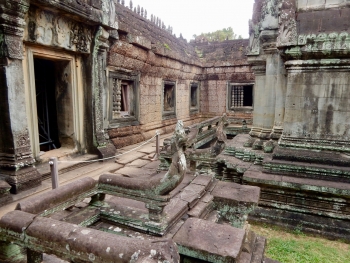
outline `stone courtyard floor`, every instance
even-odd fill
[[[97,155],[91,155],[89,154],[73,158],[71,157],[59,157],[58,160],[65,162],[58,163],[59,175],[59,185],[64,185],[78,179],[86,177],[90,177],[97,180],[99,176],[105,173],[115,173],[130,177],[140,177],[154,173],[157,169],[160,162],[157,160],[153,161],[152,158],[156,151],[156,142],[155,138],[153,140],[147,143],[143,142],[135,145],[131,145],[117,150],[117,157],[101,162],[102,161],[89,163],[89,161],[98,159]],[[51,190],[52,185],[51,181],[49,164],[47,162],[36,166],[37,168],[42,175],[44,179],[41,186],[20,193],[16,195],[12,195],[12,202],[1,207],[0,208],[0,218],[7,213],[14,210],[18,202],[27,198],[35,196]],[[162,146],[165,138],[170,138],[172,134],[160,135],[160,147]],[[132,150],[140,145],[143,145],[135,150]]]

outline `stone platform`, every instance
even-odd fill
[[[218,173],[217,177],[223,180],[236,182],[246,185],[252,185],[261,187],[261,195],[258,208],[248,215],[250,221],[264,222],[292,228],[297,228],[309,232],[332,238],[338,238],[349,240],[350,234],[350,178],[347,165],[349,159],[344,154],[324,152],[320,153],[302,150],[298,151],[299,155],[295,153],[296,150],[276,148],[272,153],[265,153],[261,150],[256,150],[244,146],[245,142],[249,140],[249,135],[241,134],[229,141],[224,152],[217,157],[218,163]],[[339,166],[329,165],[336,159]]]
[[[1,245],[10,242],[10,246],[26,247],[32,258],[36,259],[41,258],[42,253],[56,255],[56,257],[45,255],[43,262],[61,262],[59,258],[66,260],[80,257],[84,262],[94,257],[94,262],[112,262],[112,256],[130,258],[135,257],[132,247],[139,247],[135,251],[144,258],[155,259],[157,251],[162,251],[162,257],[170,262],[177,262],[174,248],[169,250],[167,246],[174,246],[171,239],[178,245],[180,256],[187,262],[194,262],[198,259],[209,262],[262,262],[264,255],[265,239],[257,236],[247,229],[233,227],[232,223],[237,219],[246,218],[249,211],[243,209],[232,211],[228,208],[258,205],[260,191],[258,187],[240,185],[227,182],[219,182],[210,176],[187,174],[182,183],[169,194],[170,201],[164,209],[164,219],[158,223],[149,219],[148,210],[143,202],[107,194],[104,200],[98,201],[98,197],[102,192],[96,180],[89,178],[85,178],[63,186],[37,197],[30,198],[17,204],[17,210],[9,213],[0,220],[0,233]],[[115,244],[125,243],[116,250]],[[154,233],[155,228],[163,231]],[[5,261],[1,262],[24,262],[22,261]],[[80,242],[74,243],[72,237]],[[202,242],[193,242],[198,238]],[[187,231],[193,227],[193,232]],[[85,250],[91,246],[92,250]],[[259,261],[252,260],[259,257]],[[201,233],[200,237],[195,233]]]

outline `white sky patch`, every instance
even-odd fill
[[[133,0],[133,6],[136,7],[139,5],[147,10],[147,17],[149,20],[152,14],[160,18],[165,24],[167,28],[169,25],[173,27],[173,33],[175,33],[177,37],[182,33],[183,37],[189,41],[194,34],[199,35],[203,33],[211,32],[225,28],[232,27],[235,34],[240,35],[244,38],[248,38],[249,34],[249,21],[252,17],[253,6],[254,0],[219,0],[215,1],[201,0],[179,0],[175,1],[171,0]],[[126,0],[124,5],[129,6],[130,0]]]

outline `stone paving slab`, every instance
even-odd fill
[[[185,174],[184,178],[180,184],[168,194],[172,197],[173,197],[182,191],[186,186],[190,184],[193,179],[193,176],[190,174]]]
[[[127,166],[140,168],[144,166],[145,166],[151,162],[151,160],[137,159],[139,160],[136,160],[128,164],[125,165]]]
[[[125,164],[130,163],[138,159],[142,158],[146,156],[146,154],[138,152],[131,152],[124,155],[117,157],[116,158],[116,162],[121,164]]]
[[[183,191],[180,194],[180,198],[183,200],[188,202],[191,209],[194,205],[195,205],[204,194],[205,192],[205,186],[198,185],[194,184],[190,184],[189,186],[185,187]]]
[[[214,178],[210,176],[203,175],[199,175],[192,181],[192,185],[193,184],[201,185],[206,187],[206,189],[208,188],[211,182],[213,182],[213,180]]]
[[[227,263],[236,262],[236,260],[239,256],[245,236],[245,231],[228,225],[222,225],[196,218],[189,218],[180,229],[174,237],[174,240],[177,244],[180,253],[184,255],[197,258],[205,261],[219,263]]]
[[[146,169],[134,167],[127,166],[125,167],[120,169],[116,171],[116,174],[119,174],[124,176],[133,178],[142,177],[142,178],[149,177],[153,174],[154,174],[154,171]]]
[[[200,200],[203,202],[208,203],[212,201],[214,197],[210,194],[208,193],[206,194],[205,194],[203,198]]]
[[[117,173],[118,170],[124,167],[124,165],[122,164],[114,163],[113,169],[108,172],[113,173]]]
[[[148,144],[146,145],[136,151],[143,153],[150,154],[154,153],[153,154],[156,152],[156,148],[155,144]]]
[[[185,214],[188,210],[188,204],[187,202],[182,200],[179,198],[173,198],[169,203],[169,204],[164,207],[164,213],[166,216],[166,221],[170,224],[173,222],[175,222]]]
[[[160,162],[159,160],[155,160],[157,161],[152,161],[146,165],[144,166],[143,167],[143,168],[148,169],[150,169],[157,170],[159,166]]]

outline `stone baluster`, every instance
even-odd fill
[[[137,14],[140,15],[140,5],[138,5],[137,8]]]
[[[118,0],[117,3],[120,4],[121,2],[121,0]]]
[[[150,19],[153,24],[154,21],[153,14],[151,14],[151,18]]]
[[[142,6],[141,11],[141,15],[143,18],[144,14],[144,10]]]
[[[147,10],[145,9],[144,17],[147,19]]]
[[[125,0],[122,0],[122,5],[125,6]]]
[[[117,79],[113,79],[113,92],[114,90],[113,98],[113,118],[120,118],[121,113],[121,80]]]
[[[136,13],[137,13],[136,7],[135,6],[133,11]]]
[[[130,0],[129,6],[131,11],[133,8],[133,4],[132,0]]]

